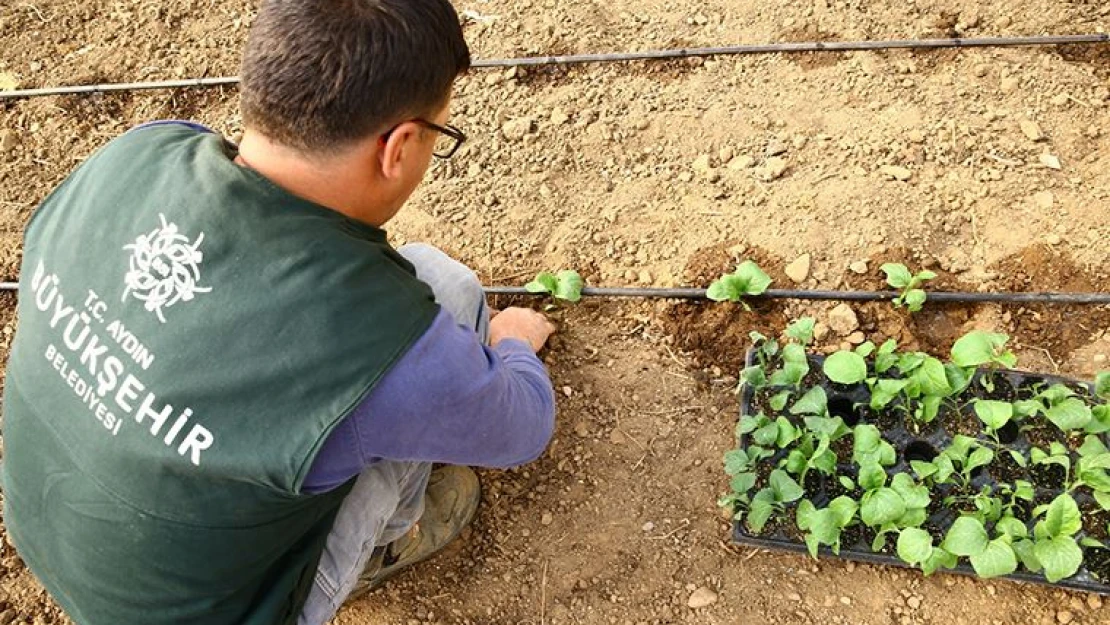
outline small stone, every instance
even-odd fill
[[[1057,170],[1063,169],[1059,160],[1055,155],[1045,153],[1040,155],[1039,159],[1042,165],[1049,168]]]
[[[789,601],[800,602],[802,599],[800,594],[796,592],[791,592],[786,595],[786,597]]]
[[[541,517],[541,525],[545,526],[549,526],[553,521],[553,515],[549,512],[545,512]]]
[[[860,331],[856,331],[847,336],[845,340],[852,345],[859,345],[865,342],[866,338],[865,334]]]
[[[787,164],[784,158],[776,157],[766,159],[764,165],[756,170],[756,174],[761,180],[769,182],[782,177],[787,169]]]
[[[1045,138],[1039,125],[1034,121],[1025,119],[1019,122],[1019,126],[1023,134],[1030,140],[1035,142],[1043,140]]]
[[[880,167],[880,172],[884,175],[896,180],[903,181],[908,181],[912,176],[912,172],[908,169],[904,167],[891,165],[884,165]]]
[[[854,273],[860,275],[865,275],[868,271],[868,262],[865,260],[860,260],[854,262],[849,265],[849,269]]]
[[[814,327],[814,340],[821,341],[828,336],[829,330],[828,325],[822,322],[817,322]]]
[[[0,132],[0,153],[7,153],[14,149],[19,143],[19,136],[14,131],[4,130]]]
[[[734,171],[737,171],[749,168],[754,164],[754,160],[751,156],[745,155],[739,155],[728,161],[727,168]]]
[[[1057,622],[1063,625],[1073,622],[1074,618],[1073,613],[1068,610],[1061,610],[1056,613],[1056,618]]]
[[[550,120],[552,124],[557,126],[565,124],[569,120],[569,116],[561,109],[556,109],[551,112]]]
[[[587,438],[590,434],[589,427],[585,421],[580,421],[575,425],[574,430],[576,435],[582,438]]]
[[[986,64],[980,64],[976,65],[973,71],[975,76],[980,78],[985,77],[989,74],[990,70],[990,66]]]
[[[692,165],[692,169],[696,172],[703,174],[707,173],[712,169],[710,161],[710,156],[707,154],[702,154],[695,159]]]
[[[847,336],[859,328],[859,322],[857,316],[850,306],[845,303],[841,303],[830,311],[827,322],[829,327],[840,336]]]
[[[785,267],[784,271],[789,278],[797,284],[801,284],[808,278],[811,267],[811,257],[808,253],[802,255]]]
[[[1089,608],[1093,610],[1097,610],[1103,607],[1103,601],[1099,595],[1093,594],[1088,594],[1086,598],[1086,603]]]
[[[924,142],[925,138],[924,134],[921,130],[916,129],[908,131],[907,135],[909,141],[916,144],[920,144]]]
[[[691,609],[698,609],[710,606],[717,602],[719,596],[714,591],[704,586],[696,589],[689,598],[687,604]]]
[[[1011,93],[1017,90],[1019,83],[1019,79],[1012,77],[1008,77],[1000,80],[1000,90],[1004,93]]]
[[[648,285],[652,283],[653,278],[650,272],[646,270],[641,270],[638,274],[638,280],[641,284]]]
[[[1062,240],[1061,236],[1055,233],[1050,233],[1045,238],[1046,242],[1050,245],[1059,245]]]
[[[788,149],[787,145],[777,138],[772,138],[768,143],[765,149],[765,156],[769,158],[772,157],[779,156],[786,153]]]
[[[641,528],[643,532],[650,532],[654,530],[655,526],[654,522],[648,521],[643,524]]]
[[[1049,191],[1042,191],[1033,195],[1033,201],[1037,207],[1043,210],[1048,210],[1052,208],[1054,204],[1054,194]]]
[[[501,128],[503,136],[510,141],[519,141],[529,134],[533,131],[533,120],[530,118],[521,118],[506,122]]]
[[[841,596],[839,599],[840,603],[844,605],[852,605],[852,599],[846,596]]]
[[[919,608],[921,604],[921,598],[915,595],[908,598],[906,601],[908,607],[915,610]]]
[[[0,91],[6,91],[18,89],[19,82],[15,75],[9,72],[0,72]]]
[[[1054,96],[1050,100],[1052,104],[1059,107],[1064,106],[1068,103],[1070,99],[1068,94],[1061,93]]]
[[[1108,356],[1105,354],[1097,354],[1093,356],[1093,361],[1096,363],[1106,363],[1108,360]],[[7,328],[4,329],[7,330]]]
[[[573,391],[572,387],[568,386],[563,386],[562,389],[563,394],[567,397],[572,397],[573,393]]]

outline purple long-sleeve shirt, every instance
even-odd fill
[[[378,460],[419,461],[501,468],[516,466],[535,460],[544,450],[554,431],[554,392],[545,368],[526,342],[507,338],[492,348],[483,345],[473,330],[457,324],[449,312],[442,309],[428,329],[374,387],[367,397],[334,429],[317,456],[301,488],[304,492],[317,493],[336,488]],[[166,124],[181,124],[202,132],[213,132],[201,124],[176,120],[163,120],[140,125],[133,130]]]
[[[482,345],[474,331],[457,324],[449,312],[441,310],[427,331],[379,382],[361,404],[333,431],[313,464],[302,488],[306,492],[322,492],[341,485],[377,459],[424,461],[503,468],[520,465],[536,459],[546,447],[554,428],[554,393],[545,368],[526,342],[512,339],[501,340],[493,349]]]

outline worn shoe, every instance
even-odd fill
[[[427,559],[443,549],[456,538],[473,519],[480,501],[480,485],[476,473],[467,467],[448,465],[432,470],[425,493],[424,512],[412,530],[388,545],[376,548],[364,572],[352,593],[352,597],[363,594],[380,586],[387,580],[404,569]]]

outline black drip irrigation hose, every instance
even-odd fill
[[[984,303],[988,302],[1110,305],[1110,293],[1014,292],[933,292],[928,292],[928,302],[963,303]],[[881,301],[890,300],[900,295],[893,291],[784,290],[770,289],[759,295],[747,296],[747,299],[783,299],[833,301]],[[691,288],[584,287],[581,294],[585,297],[698,299],[708,299],[705,288]],[[487,295],[542,296],[547,294],[529,292],[524,287],[498,286],[483,287]],[[18,291],[18,282],[0,282],[0,291]]]
[[[859,41],[796,42],[655,50],[632,52],[545,56],[477,60],[472,63],[473,68],[498,68],[676,59],[698,57],[784,53],[865,51],[900,49],[920,49],[1010,47],[1110,43],[1110,33],[1008,37],[915,39]],[[238,84],[239,76],[228,77],[198,78],[175,80],[66,86],[0,91],[0,100],[51,96],[147,90],[228,86]]]

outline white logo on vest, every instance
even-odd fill
[[[210,293],[211,287],[197,286],[200,279],[199,265],[204,258],[199,248],[205,236],[201,232],[194,243],[188,237],[180,233],[176,225],[167,221],[163,214],[159,214],[162,226],[139,236],[134,243],[126,245],[123,249],[133,251],[129,261],[129,269],[124,278],[126,288],[121,299],[126,300],[129,295],[143,302],[146,310],[154,312],[161,322],[165,324],[163,309],[168,308],[181,301],[191,301],[197,293]]]

